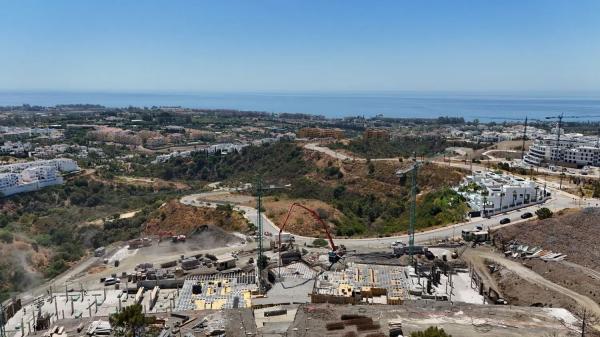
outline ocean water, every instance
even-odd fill
[[[600,93],[558,94],[546,93],[526,94],[438,93],[409,92],[353,93],[113,93],[91,92],[0,92],[0,105],[19,105],[23,104],[51,106],[59,104],[99,104],[110,107],[145,106],[179,106],[193,108],[228,109],[274,112],[306,113],[331,117],[362,116],[369,117],[381,114],[387,117],[411,117],[433,118],[441,116],[462,117],[468,120],[477,119],[484,121],[521,120],[526,116],[530,119],[542,119],[562,113],[569,116],[578,116],[577,120],[600,120]]]

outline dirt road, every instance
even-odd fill
[[[494,253],[486,251],[478,250],[474,253],[482,258],[490,260],[495,262],[514,272],[520,277],[529,282],[536,284],[541,287],[555,291],[571,298],[588,311],[600,318],[600,306],[593,300],[586,296],[580,294],[550,281],[519,263]]]

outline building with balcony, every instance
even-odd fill
[[[60,173],[64,172],[68,173],[80,170],[77,163],[71,159],[61,158],[50,160],[43,160],[5,165],[0,166],[0,196],[4,196],[3,197],[19,193],[35,191],[48,186],[61,184],[64,182]]]
[[[390,138],[390,131],[383,129],[369,128],[364,131],[363,135],[363,139],[366,140],[389,140]]]
[[[466,177],[464,182],[456,190],[466,198],[471,208],[471,216],[488,216],[528,206],[542,202],[548,198],[549,194],[545,187],[539,185],[532,181],[512,176],[490,172],[476,171],[474,174]]]
[[[297,134],[299,138],[329,138],[340,139],[345,138],[345,134],[344,134],[343,130],[335,128],[336,129],[326,128],[300,128]]]
[[[530,165],[539,166],[554,164],[579,167],[588,166],[600,166],[600,148],[597,137],[589,136],[584,136],[580,134],[564,134],[558,142],[555,136],[549,136],[539,140],[532,144],[523,159],[525,163]]]

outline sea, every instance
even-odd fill
[[[252,111],[302,113],[320,115],[330,118],[353,116],[372,117],[378,115],[397,118],[436,118],[441,116],[462,117],[467,120],[494,121],[522,121],[526,116],[531,120],[542,120],[562,113],[568,117],[564,120],[583,121],[600,121],[600,92],[592,93],[490,93],[448,92],[331,92],[327,93],[301,92],[270,93],[264,92],[222,93],[224,92],[174,93],[147,92],[143,93],[117,92],[71,92],[37,91],[24,92],[10,91],[0,91],[0,106],[11,106],[25,104],[47,106],[62,104],[98,104],[110,107],[127,107],[178,106],[190,108],[221,109],[231,109]]]

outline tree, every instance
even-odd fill
[[[368,175],[372,176],[375,172],[375,167],[373,163],[369,160],[368,165]]]
[[[112,326],[116,327],[116,334],[121,336],[132,337],[138,337],[143,335],[143,332],[146,321],[145,322],[145,317],[142,312],[142,307],[139,303],[126,307],[119,313],[114,314],[110,316],[110,321]]]
[[[452,336],[446,333],[443,329],[439,329],[436,327],[429,327],[429,328],[423,331],[412,332],[409,337],[452,337]]]
[[[541,220],[545,219],[550,218],[553,216],[553,212],[547,208],[545,207],[539,209],[534,213],[539,217],[537,218]]]

